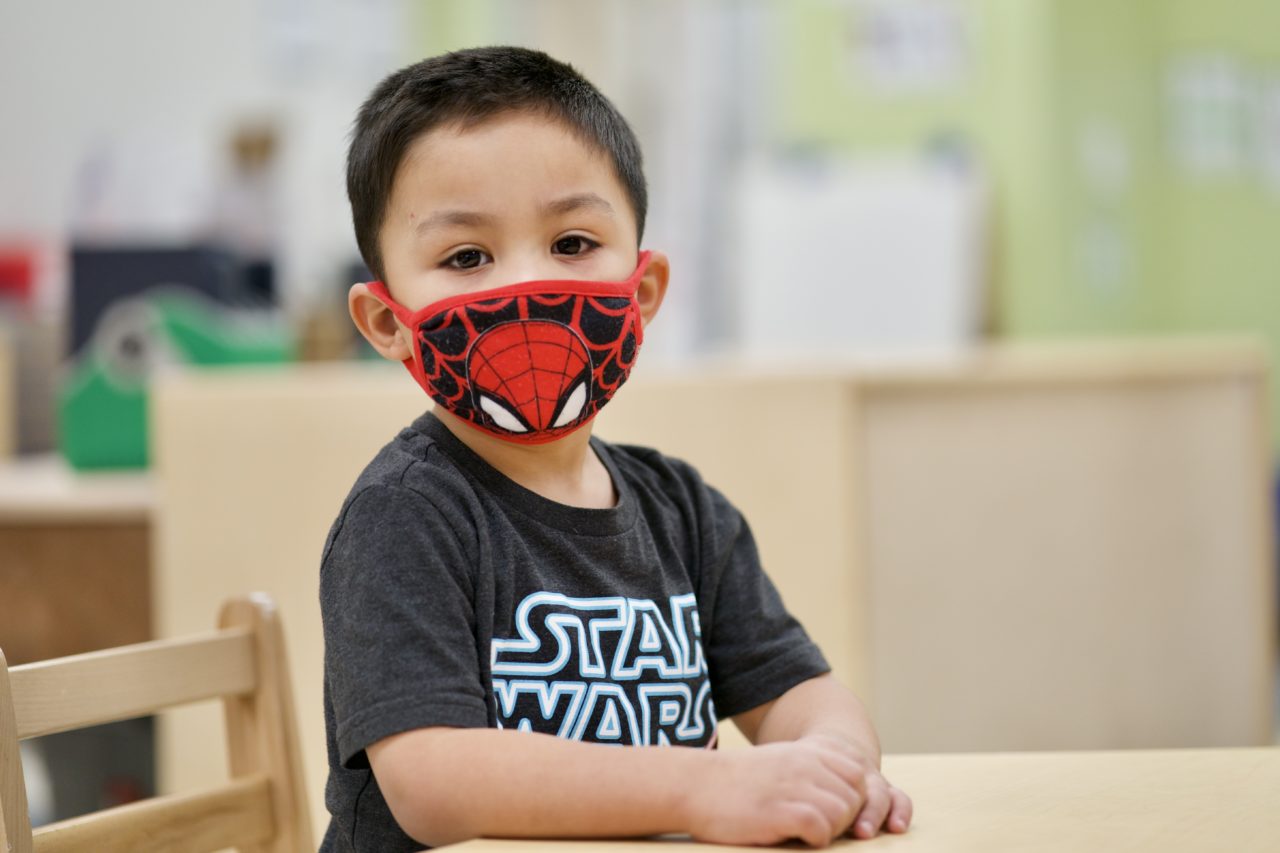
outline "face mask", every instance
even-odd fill
[[[498,437],[518,443],[539,444],[563,437],[591,420],[628,377],[643,340],[642,322],[635,293],[651,257],[644,251],[633,274],[625,281],[537,280],[446,298],[412,312],[393,300],[383,282],[369,282],[368,290],[388,307],[403,324],[415,332],[415,351],[403,364],[434,401],[467,423]]]

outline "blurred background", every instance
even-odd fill
[[[603,433],[687,455],[746,509],[774,566],[800,551],[832,566],[829,576],[777,568],[784,593],[827,646],[839,673],[869,697],[891,751],[1229,745],[1273,741],[1275,730],[1275,450],[1280,428],[1270,354],[1280,341],[1280,8],[1267,0],[444,0],[6,3],[0,3],[0,447],[0,638],[10,664],[205,628],[223,595],[262,586],[285,604],[313,800],[324,784],[314,579],[323,534],[362,462],[423,404],[399,368],[369,365],[345,314],[346,288],[367,276],[355,247],[344,185],[344,155],[355,111],[377,81],[403,65],[446,50],[498,42],[535,46],[577,66],[628,116],[644,148],[651,201],[645,244],[671,255],[674,281],[661,319],[648,339],[633,403],[623,394]],[[219,758],[184,754],[194,722],[137,721],[25,747],[33,818],[49,819],[198,779]],[[331,472],[285,448],[332,414]],[[927,611],[943,565],[974,597]],[[939,647],[972,638],[965,657],[991,663],[966,682]],[[1052,711],[1082,696],[1097,714],[1078,732]],[[895,684],[890,649],[923,667]],[[725,448],[726,410],[753,424]],[[745,467],[760,441],[784,458]],[[784,455],[788,445],[826,448],[809,462]],[[997,675],[999,654],[1026,655]]]
[[[1248,331],[1280,341],[1280,70],[1272,7],[1261,0],[1109,3],[989,0],[805,0],[798,2],[464,2],[237,0],[212,6],[127,0],[108,9],[95,4],[5,5],[2,54],[5,135],[0,163],[0,282],[11,311],[51,325],[18,356],[54,360],[79,349],[94,324],[76,301],[76,249],[221,249],[240,269],[205,284],[233,303],[253,297],[280,312],[302,357],[352,353],[341,297],[359,269],[343,182],[343,156],[354,111],[379,78],[422,56],[478,43],[517,43],[540,47],[576,65],[622,108],[643,141],[653,200],[647,243],[672,255],[677,283],[650,357],[674,360],[711,353],[772,357],[775,350],[953,347],[988,338]],[[19,370],[18,450],[48,448],[54,434],[47,377]],[[833,306],[831,328],[772,322],[800,286]]]

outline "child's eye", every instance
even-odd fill
[[[473,269],[492,259],[484,251],[477,249],[465,249],[453,254],[445,261],[445,265],[458,269]]]
[[[553,246],[555,253],[567,255],[575,255],[584,253],[599,246],[599,244],[591,240],[581,236],[571,236],[558,239]]]

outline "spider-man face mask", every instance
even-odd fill
[[[633,274],[625,281],[537,280],[446,298],[412,312],[393,300],[383,282],[368,283],[369,291],[385,304],[405,326],[416,331],[417,348],[404,365],[432,399],[470,425],[512,442],[537,444],[559,439],[591,420],[628,377],[643,340],[642,322],[635,293],[650,258],[644,251]]]

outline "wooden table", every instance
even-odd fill
[[[1100,851],[1273,853],[1280,850],[1280,748],[928,755],[887,756],[884,761],[886,776],[913,795],[916,814],[911,832],[901,836],[881,836],[871,841],[841,841],[832,849],[877,851],[1058,853],[1094,853]],[[658,847],[665,853],[752,849],[697,845],[683,839],[661,839],[625,842],[480,840],[457,845],[458,853],[548,853],[553,850],[612,853],[639,853],[640,849]]]

